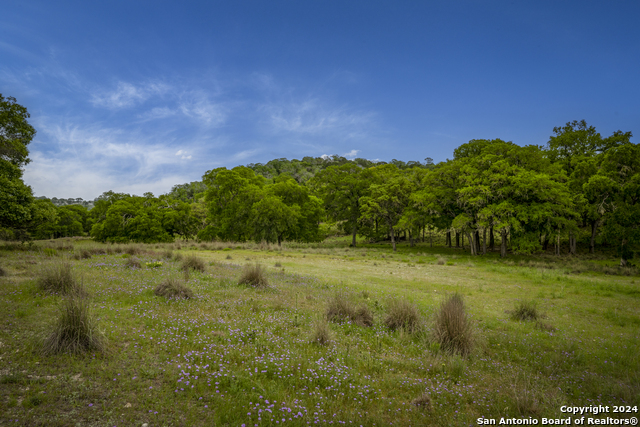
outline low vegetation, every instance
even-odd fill
[[[166,298],[181,299],[188,299],[193,297],[193,291],[177,278],[167,278],[154,289],[154,295],[161,296]]]
[[[91,351],[104,352],[106,349],[106,342],[104,337],[101,333],[98,328],[97,322],[92,313],[89,300],[86,297],[86,290],[79,290],[81,291],[68,295],[61,303],[57,320],[54,324],[53,329],[45,340],[42,350],[44,354],[50,355],[61,353],[66,353],[77,354]]]
[[[611,275],[588,266],[598,263],[613,268],[618,259],[522,257],[504,260],[496,252],[476,258],[459,251],[400,242],[396,255],[384,245],[361,242],[351,248],[351,236],[317,244],[207,243],[136,245],[137,255],[128,255],[127,245],[98,244],[84,239],[37,242],[33,245],[0,245],[0,262],[9,275],[0,277],[0,424],[15,425],[248,425],[311,425],[475,425],[478,418],[567,418],[559,409],[562,405],[640,405],[639,313],[640,282],[637,275]],[[73,278],[80,292],[47,291],[40,286],[42,268],[69,264],[54,276]],[[257,266],[268,286],[240,284],[243,273]],[[535,307],[538,320],[512,321],[522,302]],[[208,268],[183,270],[183,261],[195,253]],[[144,268],[128,268],[127,263],[135,256]],[[43,246],[56,250],[55,257],[44,253]],[[86,249],[91,258],[72,257]],[[161,268],[146,268],[161,261]],[[439,257],[448,261],[438,266]]]
[[[473,341],[471,324],[467,314],[462,295],[456,293],[446,298],[441,304],[439,309],[436,313],[433,330],[435,339],[442,349],[450,353],[465,356],[470,355],[473,345]]]
[[[254,265],[247,264],[244,268],[238,282],[241,285],[248,285],[254,287],[258,287],[263,288],[268,286],[268,282],[265,271],[262,265],[258,264],[252,264]]]
[[[421,316],[416,306],[408,301],[403,299],[393,298],[389,300],[387,307],[387,313],[384,319],[384,324],[392,330],[403,329],[408,332],[413,333],[418,331],[422,328]]]

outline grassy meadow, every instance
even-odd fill
[[[402,244],[394,254],[388,244],[363,244],[353,249],[341,238],[317,244],[283,244],[283,248],[261,244],[196,243],[105,245],[84,239],[62,239],[27,245],[0,244],[0,426],[264,426],[289,425],[438,426],[477,425],[477,418],[566,418],[560,406],[640,405],[640,279],[637,268],[616,268],[617,259],[600,256],[511,256],[500,260],[498,252],[472,258],[461,249]],[[461,298],[470,328],[465,331],[465,352],[449,348],[437,333],[443,303],[455,295]],[[59,338],[67,335],[61,316],[73,325],[72,334],[86,328],[86,338],[61,347]],[[71,290],[61,290],[57,283],[73,283]],[[343,305],[353,310],[353,316],[336,308]],[[412,320],[410,325],[396,320],[402,315]]]

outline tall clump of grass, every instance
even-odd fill
[[[311,343],[317,344],[323,346],[328,345],[331,341],[331,335],[329,327],[326,318],[318,321],[314,324],[314,328],[311,337]]]
[[[68,294],[76,294],[80,295],[86,293],[85,289],[75,276],[73,272],[71,264],[65,260],[60,260],[47,263],[41,269],[37,282],[40,289],[46,292],[65,295]]]
[[[140,260],[136,257],[134,256],[128,257],[125,263],[125,266],[131,268],[136,268],[140,269],[142,267],[141,264]]]
[[[185,271],[193,270],[203,272],[205,271],[205,265],[204,261],[200,258],[194,255],[189,255],[183,258],[181,269]]]
[[[242,285],[249,285],[255,287],[268,287],[268,281],[266,277],[265,269],[260,264],[256,264],[252,265],[247,264],[244,268],[238,283]]]
[[[9,275],[8,274],[8,273],[1,265],[0,268],[0,277],[5,276]]]
[[[536,321],[540,318],[535,301],[523,300],[524,301],[519,301],[515,308],[511,313],[511,317],[513,320],[524,321]]]
[[[387,303],[387,314],[384,320],[385,325],[392,330],[403,329],[408,332],[413,333],[419,331],[421,328],[421,316],[416,306],[408,301],[393,298]]]
[[[456,293],[443,301],[436,315],[434,325],[434,338],[439,344],[441,349],[453,354],[459,354],[466,357],[471,351],[473,346],[473,340],[470,320],[467,315],[463,299],[461,295]]]
[[[372,326],[374,322],[373,315],[367,305],[361,305],[357,308],[346,295],[340,294],[336,294],[329,300],[325,315],[327,320],[338,323],[346,321],[350,321],[360,326]]]
[[[61,304],[59,316],[54,326],[53,330],[46,338],[42,349],[45,354],[69,353],[76,354],[88,351],[104,351],[106,348],[106,341],[104,336],[98,329],[96,320],[91,312],[89,300],[85,297],[87,293],[82,286],[76,288],[74,292],[70,293]]]
[[[178,279],[174,278],[167,278],[154,289],[154,293],[155,295],[173,299],[189,299],[193,297],[193,291]]]

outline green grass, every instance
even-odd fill
[[[473,258],[458,250],[420,244],[413,248],[401,244],[395,255],[386,244],[363,244],[348,249],[349,237],[313,244],[283,244],[283,248],[251,243],[218,244],[102,245],[86,240],[69,239],[58,242],[37,242],[32,248],[0,244],[1,265],[9,274],[0,278],[0,425],[165,425],[170,426],[279,425],[283,417],[291,425],[325,424],[370,425],[475,425],[477,417],[567,418],[560,406],[640,405],[640,282],[637,275],[614,274],[598,265],[614,268],[615,259],[581,258],[573,261],[543,257],[510,257],[502,261],[495,253]],[[45,254],[40,247],[50,247],[63,257],[86,251],[92,256],[69,261],[92,297],[87,299],[96,331],[104,336],[105,349],[43,356],[41,349],[59,316],[65,297],[41,290],[36,283],[41,266],[62,259]],[[474,334],[474,348],[464,357],[452,354],[432,337],[436,315],[448,295],[461,294]],[[181,260],[196,253],[207,266],[205,271],[189,269],[188,286],[194,292],[191,299],[160,298],[153,291],[164,280],[183,276]],[[338,294],[347,295],[352,307],[369,310],[374,326],[359,326],[356,321],[323,322],[330,301]],[[429,327],[412,334],[407,328],[386,326],[391,299],[413,302],[414,308],[397,312],[398,320],[415,309]],[[247,260],[262,265],[268,288],[238,285],[244,268],[233,260]],[[545,322],[515,322],[510,319],[515,304],[523,298],[534,302]],[[128,268],[126,264],[135,255],[143,265],[163,260],[162,268]]]

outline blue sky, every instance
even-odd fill
[[[521,144],[545,145],[555,126],[584,119],[606,137],[616,130],[640,132],[640,1],[449,1],[194,1],[180,2],[158,1],[60,2],[23,0],[3,4],[0,16],[0,92],[27,107],[37,134],[30,147],[32,162],[26,167],[24,178],[37,195],[91,199],[108,190],[138,194],[150,191],[157,195],[168,191],[174,185],[199,179],[207,170],[275,159],[338,154],[350,158],[420,160],[431,156],[436,162],[451,158],[454,148],[472,139],[499,138]]]

